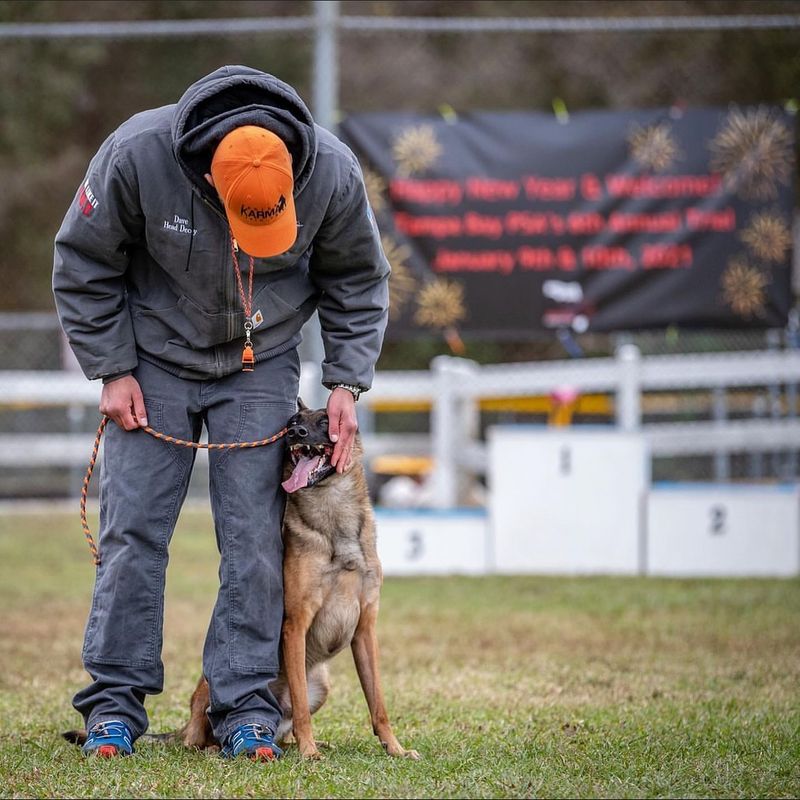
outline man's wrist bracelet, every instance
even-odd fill
[[[358,401],[362,390],[359,386],[350,384],[342,383],[337,383],[332,386],[332,390],[337,388],[341,388],[345,389],[351,393],[355,401]]]

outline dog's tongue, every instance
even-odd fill
[[[312,457],[302,456],[298,461],[290,477],[282,483],[282,486],[287,493],[291,493],[307,486],[310,474],[317,468],[321,460],[321,456],[316,456]]]

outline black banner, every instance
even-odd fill
[[[423,330],[457,331],[514,338],[546,329],[567,328],[577,332],[627,330],[670,326],[756,328],[784,326],[792,302],[790,287],[794,166],[794,118],[776,107],[577,113],[562,121],[542,112],[476,113],[449,119],[405,113],[351,115],[341,126],[342,135],[361,159],[370,198],[393,269],[389,335],[400,336]]]

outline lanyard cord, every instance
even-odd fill
[[[231,231],[230,237],[232,261],[237,285],[245,317],[244,324],[244,331],[245,341],[242,354],[242,372],[252,372],[254,368],[255,358],[250,334],[253,328],[252,309],[254,274],[254,258],[249,255],[248,293],[245,295],[238,255],[239,247]]]
[[[239,247],[231,231],[230,237],[232,258],[237,285],[246,319],[250,321],[252,314],[252,306],[254,275],[254,258],[248,255],[249,263],[248,288],[248,292],[247,296],[245,295],[238,256]]]

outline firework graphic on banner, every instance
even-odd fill
[[[436,163],[442,153],[442,147],[437,139],[434,128],[430,125],[420,125],[405,130],[395,138],[392,147],[392,154],[397,166],[397,175],[406,176],[422,173]]]
[[[724,302],[729,305],[735,314],[746,319],[759,316],[763,316],[766,303],[766,289],[769,284],[769,277],[761,271],[740,258],[734,258],[729,261],[728,266],[722,276],[721,281]]]
[[[387,206],[386,198],[387,184],[383,177],[375,171],[369,168],[363,168],[363,175],[368,201],[371,207],[376,214],[380,214],[386,210]]]
[[[407,304],[416,291],[417,282],[406,262],[411,253],[410,248],[406,245],[399,245],[392,237],[384,235],[381,239],[383,249],[392,270],[389,282],[390,303],[389,308],[389,314],[390,320],[396,320],[401,316]]]
[[[462,285],[456,281],[444,279],[435,279],[424,286],[417,295],[417,309],[414,320],[420,326],[441,330],[451,350],[457,354],[462,354],[466,348],[455,326],[460,321],[466,318],[467,314],[464,302],[464,290]]]
[[[646,127],[635,125],[628,139],[631,156],[638,165],[645,169],[656,171],[662,171],[672,167],[676,160],[683,156],[668,125],[662,123]]]
[[[712,170],[722,174],[726,187],[737,192],[744,200],[769,200],[777,197],[779,184],[788,185],[792,174],[794,161],[792,135],[784,122],[770,108],[761,107],[744,111],[735,108],[727,115],[721,129],[710,144]]]
[[[792,243],[792,235],[786,223],[776,212],[760,212],[750,219],[746,228],[740,233],[740,237],[747,246],[752,255],[763,260],[777,263],[782,262]]]
[[[444,328],[451,327],[466,317],[463,286],[455,281],[444,279],[435,279],[424,286],[420,291],[417,297],[417,311],[415,315],[415,320],[419,325],[431,328]]]

